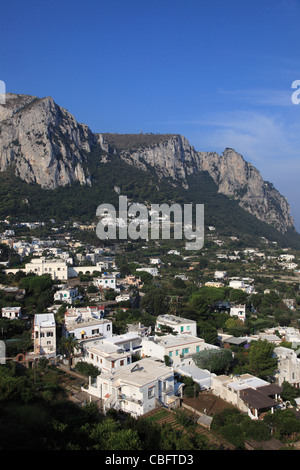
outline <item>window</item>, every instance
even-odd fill
[[[151,398],[155,396],[155,386],[152,387],[148,389],[148,398]]]

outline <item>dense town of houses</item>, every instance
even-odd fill
[[[125,411],[137,418],[161,404],[171,408],[179,407],[184,385],[177,377],[181,375],[192,377],[202,390],[208,390],[237,407],[254,419],[267,410],[273,411],[281,406],[280,394],[282,382],[287,381],[296,387],[300,387],[300,360],[295,350],[300,344],[300,331],[286,326],[275,330],[266,330],[258,334],[238,338],[220,334],[218,346],[209,344],[197,335],[196,322],[176,315],[167,314],[158,316],[154,331],[139,324],[128,326],[128,332],[120,335],[113,334],[113,321],[106,313],[106,306],[99,304],[85,307],[73,306],[80,297],[78,289],[68,285],[68,280],[96,271],[98,275],[92,279],[94,284],[99,290],[111,289],[117,293],[115,303],[131,300],[131,288],[139,288],[143,285],[140,278],[132,275],[121,278],[113,257],[107,256],[101,249],[93,249],[84,255],[77,253],[75,263],[68,250],[68,244],[65,251],[55,245],[55,241],[42,241],[34,238],[31,243],[14,239],[14,230],[7,230],[2,234],[1,242],[13,248],[21,257],[32,256],[31,260],[22,268],[11,268],[7,262],[6,273],[15,273],[22,270],[26,273],[49,274],[53,280],[59,281],[54,296],[56,302],[69,304],[64,316],[62,335],[77,338],[81,350],[74,356],[74,361],[82,361],[95,365],[101,372],[94,381],[90,379],[84,391],[101,400],[105,411],[111,408]],[[228,344],[242,347],[260,339],[264,339],[275,345],[274,353],[278,359],[275,385],[248,374],[237,376],[218,376],[195,365],[194,355],[202,351],[221,348]],[[58,359],[55,306],[48,313],[35,314],[32,331],[34,350],[28,356]],[[223,287],[225,280],[230,287],[249,293],[256,293],[252,278],[229,278],[226,272],[220,270],[214,272],[214,278],[204,286]],[[150,258],[149,265],[137,267],[136,272],[146,271],[155,277],[159,276],[160,258]],[[284,253],[276,261],[285,270],[295,270],[298,266],[293,255]],[[246,305],[229,304],[230,315],[245,322],[246,316]],[[13,319],[22,317],[21,307],[4,307],[1,312],[3,318]],[[251,257],[265,259],[265,254],[249,248],[243,253]],[[292,343],[294,349],[279,346],[283,338]],[[181,256],[178,250],[170,250],[167,254]],[[239,259],[239,251],[231,255],[231,260]],[[220,251],[216,258],[223,259],[228,256]],[[187,279],[186,274],[176,274],[176,278]],[[216,239],[215,243],[222,247],[222,242]],[[75,248],[70,240],[69,247]]]

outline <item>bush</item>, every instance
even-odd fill
[[[77,362],[75,366],[75,370],[82,374],[86,376],[90,376],[93,378],[97,377],[100,373],[100,370],[95,366],[91,364],[84,362]]]

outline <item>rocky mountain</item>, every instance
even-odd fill
[[[284,233],[289,227],[293,227],[294,221],[290,214],[290,209],[287,200],[275,189],[271,183],[264,181],[257,169],[249,163],[245,161],[243,157],[233,149],[226,148],[222,155],[212,152],[200,152],[195,150],[183,136],[177,135],[158,136],[158,143],[153,137],[148,142],[141,135],[125,140],[123,136],[112,134],[104,134],[105,139],[113,149],[118,149],[120,155],[125,161],[142,169],[154,168],[159,178],[167,177],[182,181],[182,184],[186,187],[186,178],[201,171],[207,171],[218,187],[219,192],[229,197],[239,201],[240,206],[260,220],[272,225]]]
[[[14,165],[16,175],[28,183],[36,183],[45,188],[52,189],[60,185],[68,185],[77,180],[82,184],[91,184],[89,173],[84,168],[86,161],[86,156],[97,143],[97,137],[89,130],[88,126],[78,123],[68,111],[60,107],[49,97],[40,99],[33,96],[10,94],[6,94],[6,104],[0,106],[0,171],[5,171],[9,166]]]
[[[190,176],[205,172],[210,176],[216,185],[219,193],[237,201],[241,207],[261,221],[271,225],[283,233],[292,228],[294,222],[290,214],[288,202],[270,183],[263,180],[258,170],[249,163],[235,150],[228,148],[220,155],[216,153],[196,151],[182,135],[144,134],[95,134],[84,124],[79,124],[67,110],[57,105],[51,97],[42,98],[7,93],[5,105],[0,105],[0,173],[13,168],[16,176],[28,183],[36,183],[44,189],[53,189],[76,182],[89,187],[93,185],[93,178],[91,170],[91,153],[96,149],[100,149],[99,166],[105,164],[108,156],[118,158],[129,165],[141,170],[154,172],[159,181],[165,180],[185,188],[189,187],[187,181]]]

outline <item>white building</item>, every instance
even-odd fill
[[[243,289],[245,288],[245,284],[243,280],[231,280],[229,283],[229,287],[236,289]]]
[[[230,316],[232,316],[236,317],[240,320],[244,322],[245,322],[246,316],[246,306],[245,304],[243,305],[235,305],[230,307]]]
[[[44,314],[36,314],[34,317],[33,332],[34,354],[40,355],[55,356],[56,354],[56,326],[54,314],[48,313]]]
[[[26,274],[33,273],[40,275],[49,274],[52,279],[68,280],[68,266],[65,260],[57,259],[47,259],[44,257],[39,258],[33,258],[30,262],[25,265],[25,270]]]
[[[277,347],[273,349],[278,361],[278,366],[276,376],[279,386],[285,381],[289,382],[293,387],[300,388],[300,360],[297,356],[296,352],[289,348],[281,347]]]
[[[299,330],[294,328],[295,327],[283,327],[282,330],[282,336],[284,337],[285,341],[293,343],[292,344],[292,348],[298,348],[300,345],[300,334]]]
[[[116,276],[113,274],[109,274],[105,273],[101,276],[103,277],[98,277],[95,279],[94,280],[94,285],[99,288],[111,289],[116,290],[120,290],[116,285]]]
[[[65,319],[65,324],[68,324],[69,322],[73,322],[77,319],[81,319],[82,320],[87,321],[91,319],[99,319],[103,318],[105,311],[105,306],[103,305],[95,305],[97,306],[77,307],[70,307],[66,309],[64,321]]]
[[[112,321],[103,318],[104,307],[88,307],[84,308],[71,308],[66,311],[64,319],[64,323],[62,329],[63,336],[67,336],[71,335],[79,340],[96,337],[107,337],[112,336]]]
[[[248,294],[255,293],[255,290],[253,286],[249,284],[245,284],[244,280],[231,280],[229,283],[229,287],[236,289],[239,289],[243,291]]]
[[[138,268],[135,270],[140,272],[143,271],[147,272],[153,276],[158,276],[158,269],[154,267],[141,267],[143,268]]]
[[[150,258],[150,264],[161,264],[161,262],[160,258]]]
[[[282,267],[283,268],[289,270],[294,270],[299,266],[295,263],[291,262],[283,262],[281,263],[280,263]]]
[[[278,258],[279,260],[290,261],[294,260],[295,258],[295,256],[291,254],[281,254]]]
[[[176,390],[176,386],[173,369],[152,358],[145,358],[136,362],[117,369],[113,372],[102,373],[98,376],[93,384],[90,381],[87,392],[92,395],[102,399],[105,413],[110,408],[124,411],[134,417],[138,417],[154,409],[161,404],[171,407],[179,405],[179,398],[175,396]]]
[[[143,338],[142,343],[142,356],[153,356],[163,361],[166,355],[170,358],[172,366],[175,367],[178,365],[195,365],[191,356],[211,346],[205,343],[203,339],[189,335],[166,335],[160,336]]]
[[[1,310],[2,314],[2,318],[7,318],[11,320],[13,319],[17,319],[21,318],[21,307],[17,306],[15,307],[3,307]]]
[[[114,336],[99,339],[86,341],[82,342],[83,351],[84,351],[83,361],[90,363],[99,368],[101,371],[108,372],[132,363],[132,357],[134,356],[140,351],[142,339],[138,334],[127,333],[123,335],[112,335]]]
[[[178,334],[189,334],[193,336],[197,336],[197,325],[196,321],[173,315],[166,314],[164,315],[159,315],[156,320],[155,331],[157,333],[162,331],[162,327],[165,326],[172,328],[172,330]]]
[[[83,344],[84,353],[84,357],[82,361],[89,363],[99,368],[99,370],[106,372],[110,372],[118,368],[131,363],[132,361],[132,357],[130,353],[119,347],[113,344],[108,343],[103,340],[98,340],[94,342],[88,342]]]
[[[118,302],[130,301],[131,300],[131,296],[130,293],[123,293],[121,294],[117,296],[116,295],[115,301]]]
[[[214,276],[215,279],[222,279],[226,278],[227,274],[227,272],[225,271],[215,271]]]
[[[199,367],[195,366],[179,366],[177,367],[176,368],[176,372],[183,376],[191,377],[192,378],[194,382],[198,384],[200,388],[200,390],[210,390],[212,385],[212,379],[217,375],[215,374],[210,372],[209,370],[205,369],[200,369]]]
[[[64,288],[64,286],[61,287],[54,295],[54,301],[56,301],[70,303],[72,304],[75,300],[79,298],[78,293],[78,289],[76,288]]]
[[[63,326],[63,336],[72,336],[79,340],[95,337],[103,336],[107,336],[112,334],[112,322],[108,320],[103,319],[99,320],[90,320],[86,321],[82,320],[78,320],[77,322],[71,323]]]
[[[249,374],[242,374],[244,375],[231,377],[223,375],[213,377],[212,389],[213,393],[229,403],[235,406],[241,411],[246,413],[253,419],[258,419],[261,414],[269,411],[274,412],[277,407],[279,407],[277,400],[282,389],[278,385],[272,384]]]

